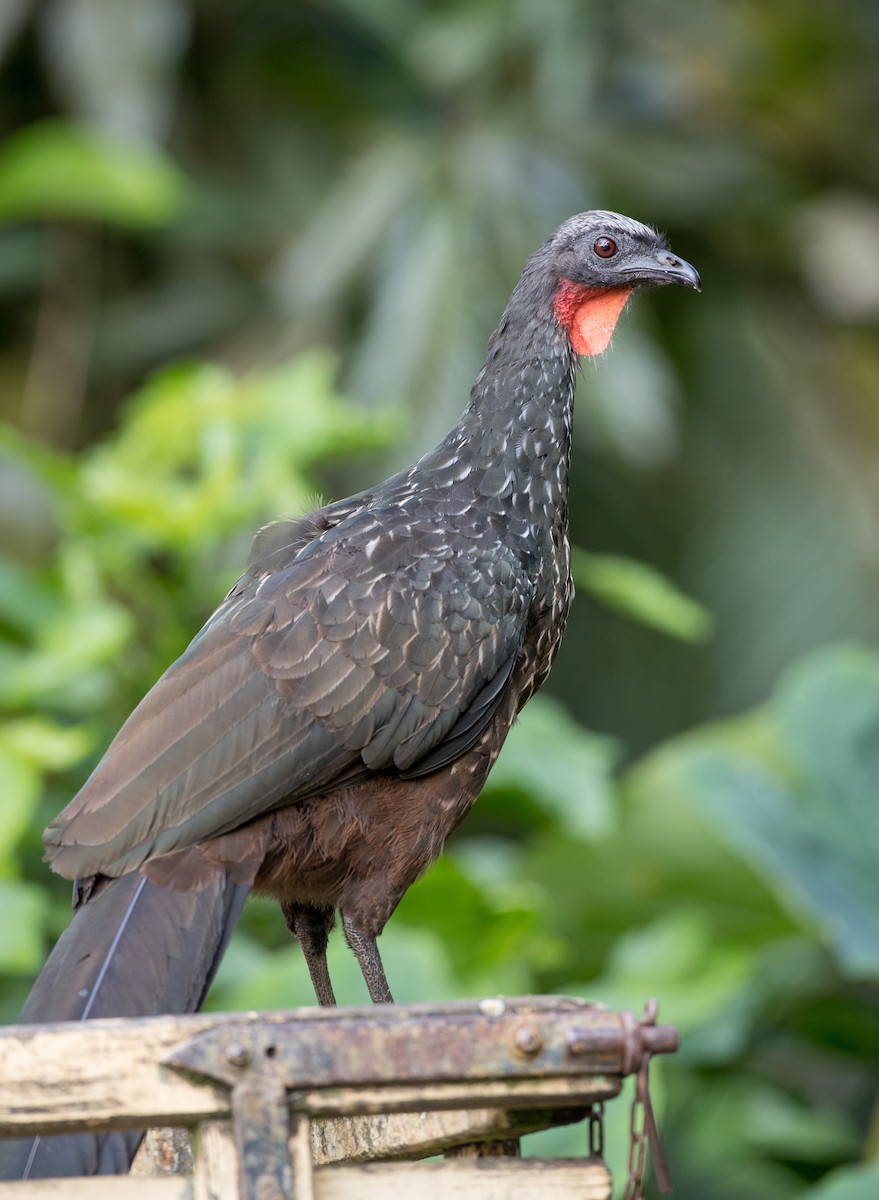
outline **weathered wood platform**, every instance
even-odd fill
[[[45,1200],[52,1196],[160,1200],[189,1197],[199,1200],[376,1200],[391,1195],[482,1200],[513,1196],[527,1200],[609,1200],[611,1180],[601,1159],[541,1160],[518,1158],[518,1139],[523,1133],[583,1119],[619,1093],[623,1080],[651,1055],[676,1049],[676,1031],[581,1001],[551,996],[440,1005],[165,1017],[0,1029],[0,1136],[151,1127],[152,1131],[130,1177],[0,1184],[0,1200]],[[421,1158],[445,1151],[445,1161],[424,1163],[386,1160]],[[187,1129],[195,1131],[191,1166]]]

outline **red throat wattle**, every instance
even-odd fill
[[[633,289],[629,287],[607,288],[592,288],[563,279],[554,297],[554,309],[556,317],[568,333],[574,351],[580,356],[594,356],[604,351],[609,344],[620,315]]]

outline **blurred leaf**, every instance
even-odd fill
[[[314,491],[305,470],[328,457],[387,446],[396,426],[390,409],[366,411],[341,400],[334,389],[335,362],[328,353],[315,349],[272,371],[240,377],[211,363],[178,363],[156,374],[132,400],[127,420],[117,434],[87,454],[81,472],[82,494],[93,510],[83,510],[84,518],[103,526],[108,516],[119,523],[119,534],[129,539],[134,532],[148,544],[203,553],[210,541],[282,513],[303,510]]]
[[[131,615],[119,606],[105,603],[89,608],[69,609],[46,627],[32,652],[10,661],[0,676],[0,702],[16,708],[37,702],[49,703],[64,708],[76,708],[81,702],[89,706],[106,694],[107,680],[101,681],[101,669],[114,663],[128,642],[132,631]]]
[[[318,306],[338,301],[350,287],[353,275],[374,257],[381,241],[398,221],[400,210],[408,207],[413,188],[427,166],[412,137],[392,136],[370,147],[366,155],[345,164],[343,177],[330,195],[325,195],[313,218],[287,259],[278,268],[277,276],[280,289],[296,298],[300,305],[307,296],[310,304]]]
[[[879,976],[879,873],[876,869],[879,829],[876,805],[876,782],[879,777],[879,655],[872,651],[844,648],[818,653],[787,676],[770,710],[791,760],[790,769],[782,779],[761,764],[732,758],[729,752],[712,748],[710,737],[682,752],[681,772],[728,839],[765,872],[786,903],[821,928],[845,969],[855,976]]]
[[[539,696],[525,708],[507,738],[487,785],[487,789],[524,790],[561,820],[565,828],[576,836],[593,837],[606,833],[613,824],[613,769],[619,757],[619,748],[613,740],[588,731],[572,719],[562,704],[547,696]]]
[[[13,974],[33,972],[41,966],[45,952],[45,934],[46,918],[49,907],[48,898],[42,889],[19,881],[13,882],[0,880],[0,910],[7,915],[7,919],[0,923],[0,969]],[[14,914],[14,919],[8,919],[9,914]]]
[[[51,588],[31,570],[22,565],[7,559],[0,559],[0,619],[18,633],[25,634],[35,631],[44,622],[50,619],[57,604],[57,600]]]
[[[582,587],[609,607],[669,635],[686,641],[699,642],[709,638],[713,630],[713,618],[705,608],[679,591],[673,583],[651,566],[641,562],[615,555],[593,553],[574,548],[572,552],[572,572],[576,586]]]
[[[446,948],[446,954],[458,978],[466,978],[469,986],[488,977],[496,990],[518,990],[524,965],[517,961],[522,948],[537,925],[539,905],[527,904],[524,888],[513,894],[500,886],[487,886],[474,864],[480,850],[475,847],[475,854],[445,854],[423,878],[407,891],[398,910],[398,919],[408,926],[441,938]]]
[[[271,1008],[310,1007],[314,1006],[314,994],[304,960],[298,945],[291,941],[285,948],[270,952],[247,936],[235,937],[223,959],[207,1006],[209,1010],[243,1011]],[[389,978],[394,981],[395,999],[401,1003],[423,1000],[426,994],[439,999],[452,997],[459,993],[449,973],[447,959],[436,936],[428,930],[393,926],[381,937],[380,948]],[[330,939],[327,958],[337,1000],[341,1004],[369,1004],[368,996],[359,967],[340,930],[336,929]]]
[[[0,824],[0,875],[13,876],[19,873],[12,857],[24,832],[32,823],[41,788],[41,772],[9,744],[5,736],[0,736],[0,795],[3,799],[3,818]]]
[[[97,129],[71,121],[47,120],[28,126],[9,137],[0,150],[0,220],[57,219],[75,218],[111,222],[128,228],[169,223],[180,210],[186,193],[182,173],[155,147],[110,137]]]
[[[778,1088],[755,1089],[750,1099],[746,1131],[751,1144],[762,1148],[777,1158],[785,1158],[802,1162],[825,1162],[856,1155],[859,1149],[857,1135],[851,1123],[844,1120],[839,1113],[827,1108],[810,1107]]]
[[[42,37],[42,49],[51,66],[57,92],[64,95],[73,110],[91,115],[105,128],[146,132],[156,138],[165,130],[174,110],[176,95],[176,68],[189,43],[191,8],[188,0],[127,0],[121,5],[112,0],[55,0],[44,7],[38,30]]]
[[[879,819],[876,802],[876,785],[879,778],[879,653],[872,647],[854,645],[828,646],[807,657],[783,676],[774,702],[780,733],[809,784],[822,793],[822,799],[809,797],[813,817],[821,819],[826,835],[832,838],[840,822],[838,816],[854,818],[855,828],[865,834],[862,864],[879,848],[879,842],[870,847],[870,831],[879,835]],[[833,802],[837,800],[844,806],[851,806],[852,813],[834,813]]]
[[[803,1194],[803,1200],[874,1200],[879,1193],[879,1164],[861,1166],[843,1167],[832,1172],[817,1185]]]
[[[680,911],[623,934],[616,942],[605,974],[597,981],[577,991],[615,1007],[639,1011],[649,996],[660,996],[664,1016],[679,1026],[684,1036],[683,1057],[689,1061],[725,1062],[740,1051],[746,1040],[752,1014],[748,990],[754,967],[753,955],[740,945],[719,943],[708,921],[699,913]]]
[[[855,976],[879,975],[879,880],[874,865],[866,874],[858,865],[876,832],[848,820],[849,812],[837,810],[838,831],[831,844],[821,833],[821,822],[814,822],[801,809],[798,798],[763,772],[707,754],[693,758],[688,769],[693,783],[701,793],[707,811],[712,812],[731,842],[773,879],[783,899],[822,928],[846,969]]]
[[[57,771],[66,769],[82,760],[92,748],[92,738],[83,726],[65,726],[43,718],[28,718],[9,722],[0,730],[0,745],[6,745],[24,760],[48,770]]]
[[[302,353],[275,370],[265,373],[252,383],[245,379],[245,404],[251,411],[252,436],[264,437],[265,428],[287,431],[289,450],[304,468],[331,457],[387,448],[398,438],[407,419],[407,413],[388,404],[367,409],[339,396],[337,386],[338,365],[335,356],[324,348],[317,347]]]

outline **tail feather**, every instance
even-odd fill
[[[54,948],[23,1009],[20,1023],[39,1023],[191,1012],[200,1008],[239,917],[249,890],[218,875],[209,887],[197,891],[181,892],[157,886],[136,873],[116,879],[101,879],[89,899],[77,912]],[[109,1134],[85,1134],[0,1140],[0,1180],[126,1173],[142,1137],[141,1131]]]

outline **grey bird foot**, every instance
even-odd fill
[[[374,1004],[389,1004],[394,1002],[387,980],[375,938],[366,935],[354,927],[343,911],[342,922],[346,938],[359,963],[371,999]]]
[[[329,934],[335,921],[334,909],[317,909],[299,905],[282,904],[282,909],[289,931],[300,943],[318,1003],[323,1007],[336,1006],[336,1001],[329,973],[326,954]]]

